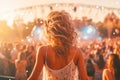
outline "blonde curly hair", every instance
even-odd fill
[[[56,53],[60,55],[64,55],[69,54],[70,48],[71,45],[72,47],[75,38],[76,36],[76,32],[75,34],[74,27],[72,25],[72,21],[71,17],[67,12],[63,11],[52,11],[48,16],[46,21],[45,22],[45,31],[47,35],[47,38],[49,42],[53,47]]]

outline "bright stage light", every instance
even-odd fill
[[[102,40],[102,36],[98,36],[98,38],[97,39],[101,41]]]
[[[88,40],[91,39],[95,39],[97,35],[97,31],[94,26],[90,25],[83,27],[81,31],[82,39]]]
[[[35,26],[32,31],[31,34],[34,39],[34,40],[39,41],[43,41],[45,39],[44,32],[44,28],[43,27],[39,27]]]

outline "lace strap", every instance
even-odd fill
[[[74,53],[73,58],[72,60],[73,60],[77,52],[77,48],[75,46],[75,53],[74,51],[75,55]]]
[[[45,60],[45,64],[47,64],[47,51],[48,53],[47,49],[48,51],[48,47],[47,45],[46,50]]]

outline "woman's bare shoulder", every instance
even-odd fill
[[[109,74],[110,72],[110,70],[108,69],[104,69],[103,72],[105,74]]]
[[[48,48],[47,47],[49,46],[47,45],[40,45],[39,47],[38,45],[38,49]]]
[[[38,47],[37,51],[37,55],[38,57],[42,56],[45,57],[46,53],[46,52],[48,45],[42,45]]]
[[[37,52],[41,52],[42,50],[42,52],[46,50],[48,46],[49,45],[42,45],[37,48]]]
[[[76,54],[78,57],[82,57],[83,52],[79,49],[81,48],[75,48],[76,52]]]
[[[74,53],[75,53],[74,58],[76,65],[78,62],[78,60],[83,59],[82,53],[80,49],[81,48],[73,47]]]

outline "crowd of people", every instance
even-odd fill
[[[19,80],[20,77],[21,79],[22,80],[26,80],[27,78],[30,74],[35,63],[35,59],[36,53],[35,54],[36,49],[35,51],[35,46],[31,45],[29,45],[22,43],[16,42],[18,43],[11,43],[7,42],[9,43],[1,43],[0,50],[0,66],[1,64],[0,69],[0,75],[8,76],[12,76],[15,77],[15,80]]]
[[[103,41],[96,40],[98,41],[91,41],[87,42],[85,46],[83,47],[81,47],[82,52],[83,50],[83,54],[86,64],[86,68],[88,73],[87,73],[90,79],[91,80],[119,80],[119,77],[118,79],[114,79],[108,76],[113,76],[109,73],[112,71],[105,72],[107,71],[104,71],[107,67],[110,71],[112,66],[112,70],[114,71],[113,66],[115,68],[116,66],[116,70],[114,70],[119,72],[115,72],[117,73],[114,72],[114,73],[118,75],[118,74],[120,71],[119,66],[120,68],[120,48],[119,50],[120,44],[120,38],[118,37],[115,38],[110,39],[108,38],[101,40]],[[109,57],[112,55],[113,56],[117,56],[116,59],[118,60],[113,59],[111,61]],[[107,77],[106,75],[107,73]],[[102,79],[103,78],[105,79]]]
[[[0,66],[0,75],[10,76],[14,76],[16,80],[120,80],[120,37],[111,38],[110,36],[101,40],[87,41],[82,42],[84,43],[77,43],[76,41],[77,35],[71,21],[72,21],[70,16],[68,12],[62,11],[52,11],[48,16],[46,21],[45,22],[45,32],[47,41],[46,44],[37,43],[33,45],[34,44],[29,44],[21,42],[17,42],[11,43],[9,42],[5,43],[1,42],[0,49]]]

